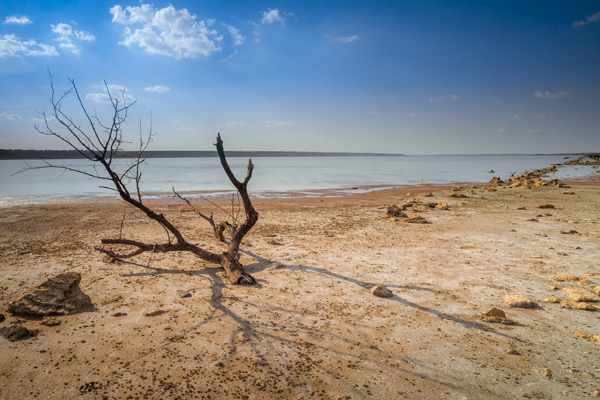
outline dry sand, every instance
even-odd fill
[[[82,200],[0,208],[0,310],[7,318],[0,326],[20,325],[40,331],[35,338],[12,342],[0,337],[0,399],[106,399],[503,399],[590,399],[600,382],[600,347],[585,334],[600,334],[599,312],[567,308],[542,300],[553,295],[559,300],[570,300],[562,288],[573,287],[596,288],[600,283],[600,187],[594,184],[577,183],[571,189],[544,187],[529,189],[475,188],[468,198],[446,198],[449,187],[402,188],[335,198],[255,200],[261,219],[249,235],[242,260],[259,284],[253,287],[227,285],[222,271],[208,266],[187,254],[164,254],[142,255],[128,262],[113,262],[93,249],[103,237],[116,237],[125,211],[124,236],[152,242],[165,240],[164,230],[116,200]],[[6,311],[9,301],[23,290],[65,270],[82,273],[81,289],[90,296],[97,310],[59,317],[59,326],[42,326],[40,319],[15,316]],[[191,241],[219,251],[224,246],[209,236],[207,224],[176,201],[153,201],[152,206],[169,216]],[[381,218],[387,205],[405,203],[407,191],[416,194],[429,191],[435,195],[420,200],[449,203],[449,210],[431,209],[419,212],[430,224],[413,224]],[[516,325],[485,322],[476,317],[494,306]],[[531,309],[511,308],[500,298],[505,295],[523,295],[536,304]],[[374,297],[368,289],[382,283],[395,293],[391,298]],[[560,273],[588,279],[580,281],[556,281],[549,277]],[[160,308],[168,311],[154,316],[142,315]],[[546,202],[555,205],[556,209],[535,209]],[[182,299],[177,291],[187,291],[192,295]],[[577,234],[559,234],[572,229]]]

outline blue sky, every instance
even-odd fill
[[[68,89],[68,78],[74,79],[87,107],[105,116],[104,79],[115,93],[123,89],[127,100],[137,99],[124,132],[132,140],[152,122],[157,135],[150,149],[211,150],[217,131],[223,135],[227,150],[277,150],[379,152],[412,154],[467,153],[544,153],[600,151],[600,3],[596,1],[565,2],[561,1],[329,1],[325,2],[287,1],[138,2],[132,1],[2,1],[0,11],[0,148],[64,149],[62,143],[39,134],[33,128],[41,111],[49,108],[49,68],[58,91]],[[65,108],[76,115],[73,99]]]

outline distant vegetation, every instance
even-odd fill
[[[320,157],[326,156],[328,157],[335,156],[400,156],[403,154],[363,153],[321,152],[304,152],[282,151],[227,151],[225,156],[230,157]],[[18,160],[22,159],[26,160],[43,159],[85,159],[78,151],[72,150],[20,150],[0,149],[0,160]],[[210,151],[146,151],[144,154],[146,158],[197,158],[218,157],[217,150]],[[137,151],[120,151],[115,154],[114,158],[137,158],[138,154]]]

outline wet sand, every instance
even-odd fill
[[[261,217],[243,247],[242,262],[259,283],[253,287],[227,285],[222,271],[185,254],[145,254],[125,262],[115,262],[93,249],[104,237],[117,237],[124,213],[123,237],[150,242],[166,242],[164,230],[121,201],[97,199],[0,207],[0,310],[7,318],[0,326],[20,325],[40,331],[35,338],[12,342],[0,337],[0,398],[179,399],[508,399],[589,399],[600,384],[600,345],[571,333],[576,328],[600,335],[599,312],[570,309],[543,300],[549,296],[567,300],[563,287],[584,287],[592,290],[600,284],[600,185],[577,181],[571,188],[543,187],[520,189],[461,186],[467,198],[446,198],[452,187],[440,186],[387,189],[339,197],[260,198],[253,201]],[[65,270],[82,274],[81,289],[90,296],[96,310],[58,317],[59,326],[43,326],[39,319],[8,314],[7,303],[23,290]],[[147,202],[174,222],[189,240],[217,252],[225,247],[210,235],[207,223],[174,199]],[[424,207],[418,212],[428,224],[408,224],[401,218],[383,218],[387,205],[404,203],[410,199],[449,204],[449,210]],[[476,316],[493,307],[503,310],[515,325],[484,322]],[[511,308],[500,297],[506,295],[524,295],[536,304],[533,309]],[[385,284],[395,295],[389,299],[376,297],[368,290],[376,284]],[[588,279],[579,283],[549,278],[559,273]],[[159,308],[169,311],[155,316],[142,315]],[[554,209],[535,209],[546,202],[555,205]],[[406,197],[430,191],[434,197]],[[181,299],[178,290],[192,295]]]

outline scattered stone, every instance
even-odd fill
[[[128,314],[124,312],[116,312],[112,314],[112,316],[117,317],[125,316]]]
[[[514,325],[516,322],[506,318],[505,312],[496,308],[492,308],[484,313],[477,315],[477,319],[479,319],[485,322],[494,323],[499,323],[509,325]]]
[[[175,309],[158,309],[153,311],[145,312],[144,311],[143,316],[147,317],[160,315],[166,313],[173,311],[175,311]]]
[[[409,197],[414,197],[414,194],[410,193],[407,193],[406,196]]]
[[[600,397],[600,387],[599,385],[593,393],[593,397]],[[595,172],[600,172],[600,170],[598,170]]]
[[[549,296],[551,297],[546,297],[543,301],[547,303],[560,303],[560,299],[554,296]]]
[[[87,308],[94,307],[88,295],[84,294],[81,290],[79,286],[81,279],[81,274],[74,272],[66,272],[53,277],[38,285],[28,289],[24,292],[13,299],[9,304],[9,308],[13,313],[40,316],[72,314]]]
[[[379,297],[386,298],[393,297],[393,293],[385,286],[381,284],[377,284],[379,285],[376,285],[370,290],[373,295]]]
[[[551,370],[547,368],[543,368],[545,369],[540,369],[538,372],[541,376],[547,379],[552,379],[552,377],[553,375]]]
[[[458,193],[454,192],[444,197],[455,198],[468,198],[468,196],[464,194],[460,193]]]
[[[569,195],[573,195],[576,193],[572,191],[565,191],[561,193],[564,194]]]
[[[453,187],[451,190],[455,192],[458,191],[462,191],[463,189],[463,188],[459,186],[457,187]]]
[[[560,302],[561,307],[569,309],[575,309],[591,311],[596,311],[597,309],[595,306],[589,303],[585,302],[578,302],[570,300],[564,300]]]
[[[553,285],[549,285],[549,289],[552,290],[559,290],[560,288],[559,286]]]
[[[488,188],[487,191],[490,192],[494,192],[498,190],[494,188],[493,188]]]
[[[539,220],[535,218],[530,218],[525,221],[529,222],[539,222]]]
[[[469,310],[476,310],[478,307],[475,305],[466,305],[468,306],[464,306],[463,308]]]
[[[521,355],[521,353],[514,348],[510,348],[506,350],[506,353],[513,355]]]
[[[536,206],[536,208],[543,209],[554,209],[555,207],[554,205],[550,204],[544,204]]]
[[[20,340],[25,340],[36,335],[38,331],[34,330],[30,330],[22,326],[18,325],[10,325],[12,326],[4,327],[0,328],[0,334],[6,339],[12,342]]]
[[[447,203],[440,203],[435,206],[435,208],[443,210],[448,210],[449,208]]]
[[[118,294],[117,294],[105,300],[100,304],[103,305],[103,306],[117,301],[122,300],[122,295]]]
[[[269,239],[271,240],[266,240],[267,244],[276,245],[283,245],[283,243],[279,242],[278,241],[274,239]]]
[[[526,210],[526,207],[518,207],[517,210]]]
[[[417,214],[418,215],[413,215],[406,219],[405,220],[404,222],[409,223],[411,223],[424,224],[429,222],[423,217]]]
[[[44,316],[41,322],[42,325],[51,326],[57,326],[61,324],[61,321],[56,318],[47,316],[45,318]]]
[[[585,288],[568,287],[563,289],[563,292],[567,294],[573,301],[578,302],[600,302],[600,297],[590,290]]]
[[[559,231],[559,234],[575,234],[579,233],[575,230],[563,230]]]
[[[559,274],[549,277],[552,279],[560,281],[565,281],[578,282],[581,278],[576,276],[564,274]],[[562,266],[557,266],[560,267]]]
[[[433,194],[430,192],[425,192],[427,193],[421,193],[417,195],[420,197],[433,197]]]
[[[534,308],[535,304],[531,300],[524,296],[520,295],[504,295],[500,298],[512,308]]]
[[[177,290],[176,292],[178,296],[178,297],[183,298],[187,298],[192,297],[192,294],[188,291],[181,290]]]

